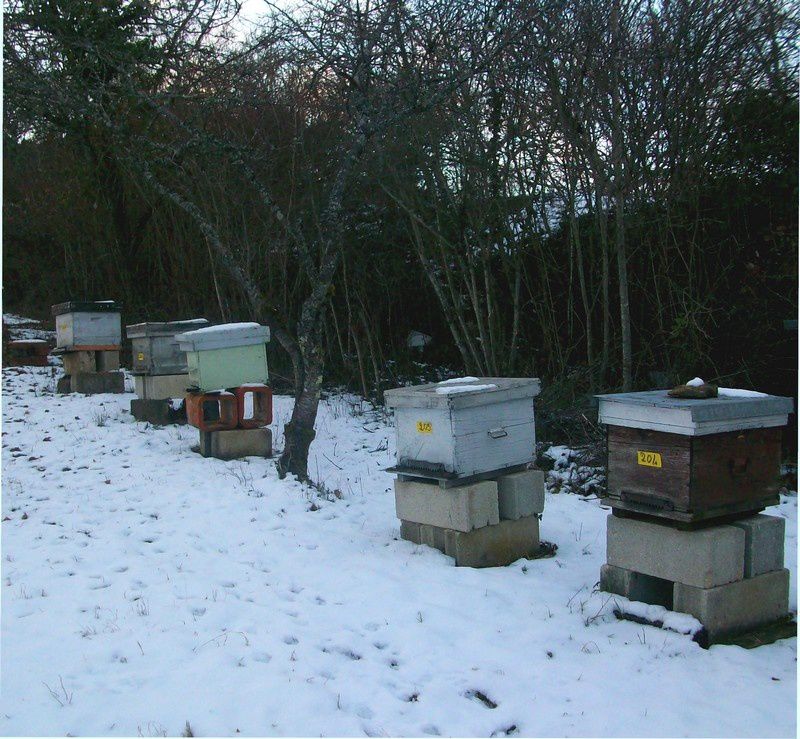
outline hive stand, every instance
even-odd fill
[[[698,640],[705,645],[715,643],[785,618],[789,612],[789,571],[783,567],[785,519],[776,516],[758,515],[693,531],[682,531],[663,523],[621,517],[611,514],[607,520],[607,563],[601,569],[600,589],[634,600],[693,615],[703,624],[704,632]]]
[[[186,397],[187,421],[199,429],[200,439],[198,450],[205,457],[212,457],[228,461],[253,456],[269,458],[272,454],[272,431],[263,424],[270,422],[272,417],[272,395],[270,389],[260,385],[239,388],[219,393],[189,393]]]
[[[239,429],[212,431],[200,431],[200,441],[199,450],[201,455],[205,457],[212,457],[227,461],[241,459],[252,456],[267,458],[272,457],[272,432],[268,427],[251,429]]]
[[[396,516],[401,520],[401,538],[410,542],[430,546],[454,558],[456,566],[481,567],[505,566],[522,558],[532,558],[538,553],[540,545],[539,520],[544,509],[544,475],[542,471],[532,469],[499,476],[496,480],[485,480],[455,487],[442,488],[436,483],[399,479],[395,481]]]

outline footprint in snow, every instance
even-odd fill
[[[270,662],[272,658],[271,655],[265,652],[256,652],[252,657],[253,660],[260,663],[266,664]]]
[[[469,699],[478,701],[488,709],[497,709],[498,704],[490,698],[483,692],[479,690],[471,690],[464,693],[464,697]]]
[[[298,640],[296,637],[292,636],[285,636],[283,639],[283,643],[287,645],[294,645],[298,644]]]

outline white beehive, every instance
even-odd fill
[[[397,466],[391,470],[405,475],[445,480],[459,480],[530,464],[535,458],[534,398],[541,391],[538,378],[462,378],[433,384],[393,389],[385,392],[386,406],[395,410],[397,441]]]
[[[91,302],[87,301],[70,301],[52,306],[52,313],[55,318],[56,328],[56,344],[57,348],[69,351],[96,350],[118,350],[122,342],[120,307],[112,301]]]

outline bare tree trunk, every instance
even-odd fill
[[[628,278],[624,220],[624,183],[623,154],[624,142],[622,136],[622,108],[620,98],[620,77],[619,68],[621,53],[619,21],[619,0],[614,0],[611,12],[612,35],[614,39],[611,84],[613,129],[612,130],[612,155],[614,171],[615,223],[615,238],[619,291],[622,352],[623,391],[630,391],[632,387],[632,344]]]
[[[351,174],[365,147],[367,139],[362,121],[357,127],[356,138],[341,159],[320,223],[320,251],[322,255],[318,272],[314,277],[315,283],[310,293],[303,303],[300,319],[297,326],[297,340],[301,362],[300,381],[296,388],[295,402],[290,422],[285,425],[285,448],[277,464],[279,473],[282,477],[291,472],[304,482],[308,477],[307,463],[309,447],[315,437],[314,429],[318,408],[323,377],[324,362],[321,327],[331,288],[341,254],[340,243],[343,228],[342,217],[344,193]]]

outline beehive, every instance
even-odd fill
[[[120,306],[112,301],[85,302],[79,301],[70,301],[52,306],[52,313],[55,318],[56,328],[56,348],[68,351],[103,350],[119,350],[122,340]]]
[[[186,354],[180,348],[176,339],[177,335],[193,329],[209,327],[209,322],[203,318],[183,321],[165,322],[149,322],[126,326],[126,337],[131,340],[133,367],[133,374],[162,375],[184,374],[188,372]]]
[[[608,493],[614,509],[690,523],[736,514],[751,513],[778,502],[777,494],[781,452],[781,431],[793,406],[792,399],[740,391],[720,391],[720,397],[698,400],[670,398],[664,390],[599,396],[599,421],[607,426],[608,470]]]
[[[390,470],[410,476],[453,481],[461,481],[528,464],[535,459],[534,398],[540,392],[540,381],[535,378],[462,378],[434,384],[393,389],[385,393],[386,406],[394,409],[397,440],[397,465]]]
[[[266,353],[266,344],[269,340],[269,328],[255,323],[235,323],[208,327],[180,334],[176,338],[182,351],[186,352],[189,381],[189,386],[204,392],[235,387],[250,383],[268,383],[268,371]]]

